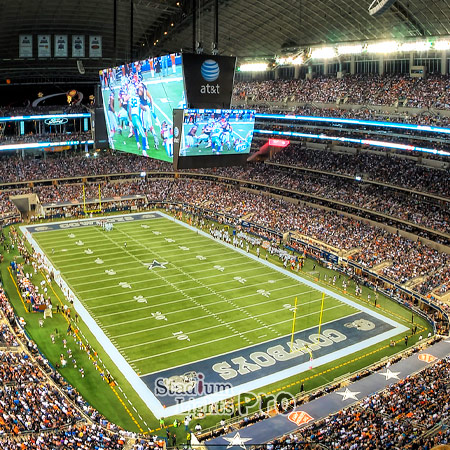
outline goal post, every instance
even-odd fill
[[[96,209],[87,209],[86,200],[86,193],[85,186],[84,183],[82,187],[83,197],[83,210],[86,216],[87,215],[91,213],[97,213],[102,211],[101,194],[101,186],[99,183],[98,188],[98,208]]]

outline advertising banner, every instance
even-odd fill
[[[183,69],[185,81],[186,95],[187,104],[189,108],[213,108],[230,109],[233,86],[236,60],[235,57],[200,54],[183,54]]]

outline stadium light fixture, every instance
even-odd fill
[[[302,65],[304,61],[303,56],[302,54],[299,55],[283,57],[276,57],[275,61],[277,65]]]
[[[395,41],[385,41],[387,42],[382,42],[370,44],[367,45],[367,53],[394,53],[398,51],[399,44]]]
[[[439,40],[434,43],[434,49],[439,50],[446,50],[450,49],[450,40]]]
[[[427,41],[418,41],[414,42],[406,42],[399,45],[398,50],[403,52],[422,51],[428,51],[431,47],[431,42]]]
[[[241,64],[239,67],[239,71],[242,72],[259,72],[266,71],[268,67],[267,63],[248,63],[246,64]]]
[[[361,44],[357,44],[359,45],[342,45],[337,47],[337,51],[338,55],[358,54],[361,54],[363,50],[363,45]]]
[[[334,48],[332,47],[321,47],[323,48],[318,48],[312,49],[311,58],[316,59],[331,59],[336,57],[336,52]]]

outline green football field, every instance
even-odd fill
[[[250,378],[257,389],[278,383],[309,368],[308,344],[313,347],[315,365],[328,364],[343,355],[350,355],[404,332],[405,328],[367,310],[345,298],[328,291],[323,300],[323,333],[330,332],[336,343],[313,334],[319,325],[323,295],[320,286],[265,262],[265,249],[261,251],[260,260],[255,255],[255,249],[248,254],[243,250],[239,251],[192,228],[157,212],[109,217],[114,224],[112,231],[106,231],[96,224],[96,220],[60,222],[27,227],[33,238],[82,304],[76,307],[82,319],[138,395],[157,417],[179,414],[189,402],[178,407],[168,393],[153,396],[158,379],[169,381],[189,372],[205,373],[209,380],[221,380],[227,358],[233,362],[255,357],[260,358],[268,352],[281,348],[281,360],[286,359],[293,323],[294,301],[298,299],[295,327],[296,343],[301,332],[309,340],[307,345],[297,343],[298,358],[308,358],[297,366],[293,363],[278,370],[276,366],[264,367],[264,360],[258,359],[262,369]],[[243,392],[245,380],[238,377],[232,381],[236,393]],[[363,338],[358,335],[368,322],[369,326]],[[325,339],[321,348],[314,343],[316,339]],[[208,405],[207,397],[197,400]],[[341,347],[331,351],[331,344]],[[308,277],[319,272],[307,272]]]
[[[214,241],[165,218],[159,218],[142,222],[115,224],[113,231],[107,232],[96,226],[86,227],[72,231],[64,230],[41,232],[34,235],[36,241],[62,275],[77,296],[131,366],[139,374],[145,374],[219,354],[289,334],[292,327],[292,309],[296,295],[301,306],[296,325],[296,331],[318,324],[321,304],[321,293]],[[354,313],[356,309],[332,298],[327,298],[322,318],[325,322]],[[166,267],[148,268],[155,260]],[[180,334],[189,338],[180,339]]]
[[[148,146],[147,155],[153,158],[171,162],[173,158],[168,156],[162,144],[161,135],[161,128],[160,124],[164,121],[169,124],[173,124],[173,109],[178,108],[183,100],[184,85],[181,65],[177,65],[175,74],[169,67],[169,75],[163,78],[156,73],[153,78],[149,72],[144,72],[143,80],[152,97],[154,106],[154,111],[159,122],[153,124],[159,141],[159,145],[156,149],[153,135],[148,131]],[[115,149],[135,154],[142,155],[142,148],[139,149],[134,135],[130,136],[129,127],[123,129],[122,134],[116,133],[112,138]],[[114,103],[116,113],[120,108],[118,99],[118,95],[120,88],[120,82],[114,88],[115,99]],[[110,89],[106,88],[103,91],[103,98],[106,112],[110,93]],[[104,115],[107,123],[108,133],[111,128],[109,121],[108,114]]]

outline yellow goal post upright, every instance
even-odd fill
[[[290,349],[290,353],[300,350],[308,352],[310,355],[310,361],[312,361],[313,357],[311,349],[306,345],[303,347],[294,350],[294,339],[296,319],[297,307],[298,300],[296,296],[295,300],[293,312],[293,319],[291,336]],[[320,337],[322,323],[324,304],[325,297],[325,293],[322,293],[321,309],[320,310],[319,323],[318,334]]]
[[[96,209],[87,209],[86,200],[86,196],[85,185],[84,182],[82,186],[83,200],[83,210],[86,216],[87,215],[91,213],[97,213],[102,211],[101,192],[101,186],[99,183],[98,188],[98,208]]]

